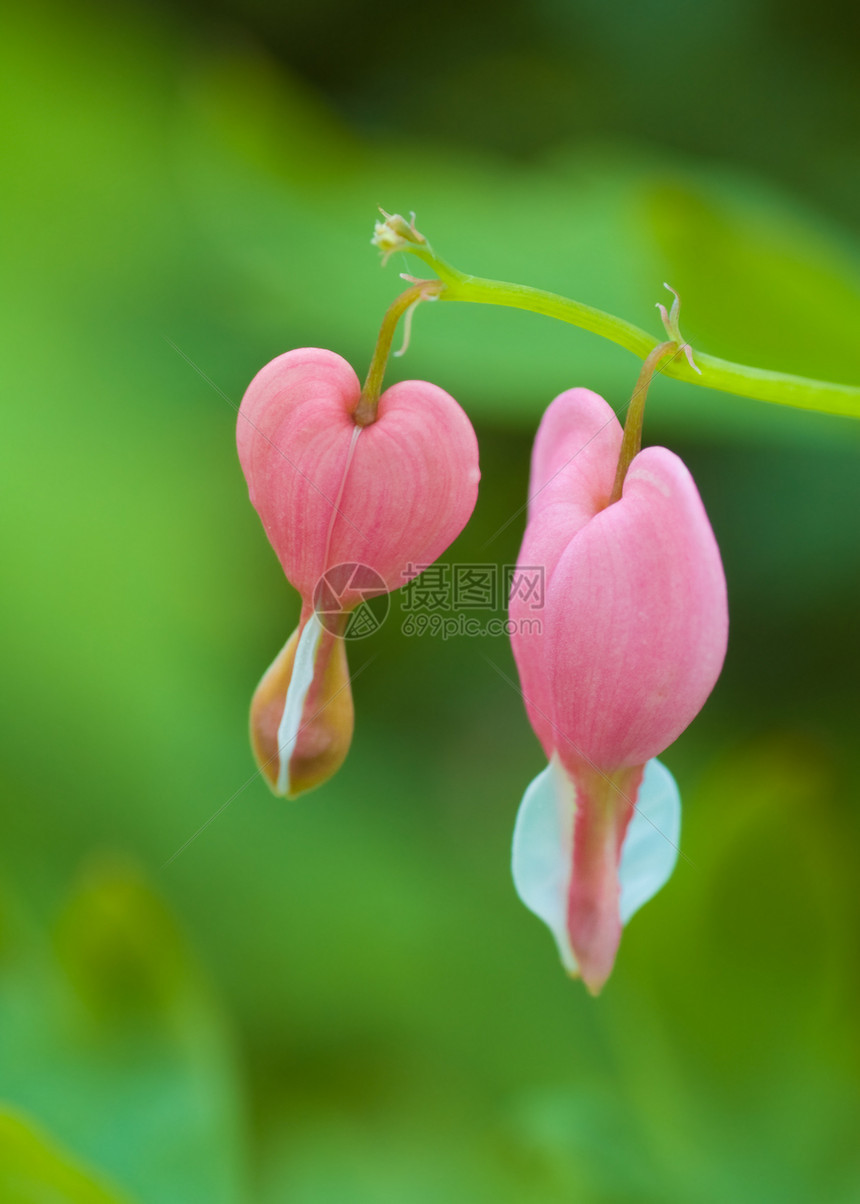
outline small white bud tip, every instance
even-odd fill
[[[385,220],[376,222],[371,243],[383,253],[383,266],[395,251],[408,249],[408,244],[426,244],[426,238],[416,229],[415,216],[413,212],[409,222],[399,214],[389,214],[380,207],[380,212]]]

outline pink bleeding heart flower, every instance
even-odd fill
[[[352,366],[332,351],[311,348],[288,351],[265,366],[248,386],[239,411],[236,444],[251,498],[288,580],[302,595],[300,624],[261,681],[251,706],[251,737],[256,759],[274,792],[292,797],[325,781],[342,764],[352,737],[353,711],[343,635],[351,613],[371,596],[400,587],[438,557],[463,529],[475,506],[479,477],[477,440],[469,419],[454,399],[431,382],[398,382],[381,395],[375,420],[364,426],[354,420],[362,389]],[[325,592],[336,593],[338,614],[319,615],[320,584]]]
[[[674,453],[658,446],[639,451],[628,468],[619,500],[611,502],[623,431],[607,402],[581,387],[559,395],[544,414],[533,449],[528,520],[510,600],[512,644],[528,715],[550,763],[523,796],[514,835],[513,872],[519,897],[553,930],[564,966],[597,994],[612,970],[624,922],[665,883],[674,868],[680,831],[680,799],[671,774],[654,758],[677,738],[701,709],[719,676],[726,650],[728,624],[725,580],[717,544],[690,472]],[[520,584],[542,568],[544,575],[543,607]]]

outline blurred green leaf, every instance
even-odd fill
[[[860,351],[855,334],[860,320],[860,248],[841,232],[819,221],[786,198],[778,198],[751,179],[731,178],[728,173],[685,171],[679,166],[643,183],[643,203],[656,244],[665,259],[670,278],[683,293],[686,336],[707,351],[734,360],[828,380],[860,381]]]
[[[749,177],[642,151],[591,148],[557,152],[550,162],[522,170],[490,159],[466,162],[425,146],[358,143],[314,106],[314,101],[266,60],[240,51],[200,63],[185,127],[183,163],[189,194],[220,255],[252,289],[246,314],[273,340],[286,320],[297,342],[315,342],[322,326],[336,332],[337,348],[362,364],[370,351],[369,315],[398,291],[391,263],[385,295],[366,241],[379,197],[389,209],[418,210],[422,228],[442,255],[464,271],[560,291],[662,333],[654,310],[667,277],[684,295],[685,330],[697,348],[756,366],[852,383],[860,379],[854,332],[860,312],[860,250],[847,233],[821,227],[813,216]],[[451,304],[421,316],[407,371],[431,376],[464,400],[467,409],[531,425],[556,391],[597,378],[619,404],[629,396],[637,369],[628,354],[594,337],[533,315]],[[751,403],[678,385],[668,394],[688,422],[737,431],[779,430],[780,419]],[[415,273],[416,263],[403,255],[405,271]]]
[[[0,1096],[43,1121],[70,1149],[106,1171],[145,1204],[182,1204],[195,1198],[224,1204],[241,1199],[242,1166],[241,1099],[224,1024],[164,905],[125,858],[98,859],[88,866],[64,908],[54,942],[18,908],[18,921],[0,973]]]
[[[16,1114],[0,1108],[0,1196],[5,1204],[121,1204],[129,1199],[100,1184],[85,1170],[56,1147],[41,1133]]]

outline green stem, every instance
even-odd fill
[[[612,340],[644,359],[657,342],[649,334],[630,323],[591,306],[536,288],[474,277],[462,277],[451,283],[445,282],[445,289],[441,295],[443,299],[491,304],[517,308],[559,319]]]
[[[624,479],[632,461],[641,449],[641,443],[646,399],[651,380],[660,360],[671,352],[677,356],[682,350],[675,341],[667,341],[659,345],[646,357],[630,402],[626,418],[614,485],[608,504],[612,504],[621,499]]]
[[[381,389],[394,335],[398,321],[412,306],[423,300],[438,297],[444,286],[438,281],[421,281],[404,291],[391,305],[383,318],[376,346],[362,391],[353,416],[355,423],[359,426],[371,425],[376,419]]]
[[[618,344],[644,360],[660,345],[660,340],[621,318],[557,294],[531,287],[467,275],[452,267],[434,253],[428,244],[406,244],[401,249],[420,258],[436,272],[444,287],[438,295],[443,300],[491,304],[517,308],[553,317],[598,334]],[[701,353],[697,350],[695,354],[700,375],[693,370],[683,356],[676,356],[662,369],[665,375],[690,383],[760,400],[842,416],[860,417],[860,387],[828,382],[741,365]]]

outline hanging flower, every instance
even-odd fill
[[[651,447],[636,454],[617,488],[622,429],[607,402],[587,389],[572,389],[556,398],[542,419],[533,450],[528,521],[518,564],[521,570],[542,568],[545,588],[542,608],[514,582],[510,606],[513,648],[528,715],[550,764],[529,787],[522,802],[514,835],[513,872],[519,897],[551,928],[567,971],[581,975],[592,994],[600,990],[612,970],[624,922],[665,883],[675,865],[680,828],[680,800],[671,774],[654,758],[677,738],[703,706],[720,673],[728,641],[726,587],[718,548],[694,482],[681,460],[665,448]]]
[[[300,624],[261,681],[251,706],[251,739],[257,761],[274,792],[293,797],[325,781],[343,763],[353,734],[353,710],[343,636],[352,614],[371,597],[403,586],[423,566],[437,559],[463,529],[475,506],[479,477],[477,440],[464,410],[441,388],[423,381],[399,382],[383,392],[371,417],[355,418],[362,390],[352,366],[332,351],[311,348],[288,351],[264,367],[250,384],[240,407],[237,431],[238,453],[252,500],[287,578],[302,596]]]

